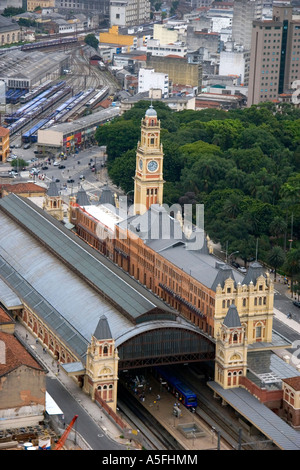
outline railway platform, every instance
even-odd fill
[[[148,377],[147,384],[144,390],[141,398],[131,390],[134,399],[139,399],[141,403],[154,418],[182,445],[183,449],[188,451],[207,450],[233,450],[228,444],[221,439],[218,447],[218,436],[214,429],[207,424],[197,413],[193,413],[181,404],[179,407],[181,414],[178,418],[174,413],[174,404],[178,405],[178,400],[154,379]]]

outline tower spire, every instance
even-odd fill
[[[160,141],[160,122],[157,118],[157,113],[152,104],[152,99],[151,104],[147,110],[141,124],[141,139],[138,143],[136,157],[136,165],[134,191],[134,214],[143,214],[154,204],[162,205],[163,199],[163,150]]]

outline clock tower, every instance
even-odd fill
[[[136,158],[136,168],[134,180],[134,214],[143,214],[150,208],[152,204],[157,204],[161,205],[163,201],[163,154],[162,145],[160,142],[160,122],[157,118],[157,114],[152,105],[146,112],[145,116],[142,120],[141,127],[141,141],[138,142]]]

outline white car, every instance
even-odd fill
[[[30,174],[35,175],[36,175],[40,173],[40,170],[36,168],[32,168],[30,171]]]
[[[238,267],[238,271],[242,272],[240,273],[246,274],[247,273],[247,269],[244,267],[240,267],[239,269]]]
[[[59,166],[60,164],[60,162],[58,161],[56,161],[52,164],[55,166]]]

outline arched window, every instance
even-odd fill
[[[108,348],[109,347],[105,346],[103,348],[103,355],[106,356],[108,355]]]

